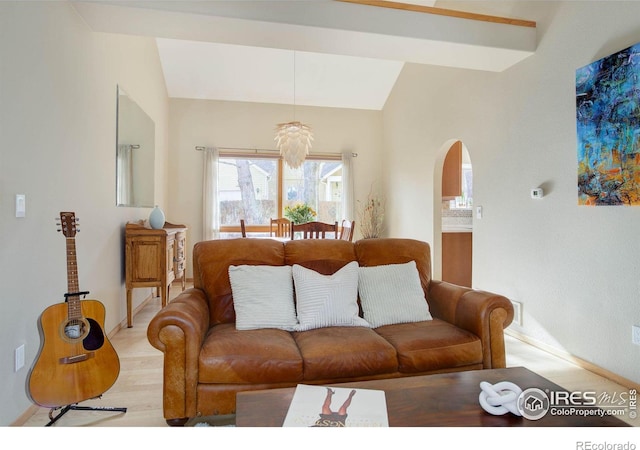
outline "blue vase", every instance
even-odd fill
[[[165,221],[165,216],[163,211],[156,205],[149,215],[149,223],[152,229],[160,229],[164,227]]]

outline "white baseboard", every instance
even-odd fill
[[[581,368],[589,371],[630,389],[640,390],[640,384],[634,382],[610,371],[580,358],[573,355],[568,352],[559,349],[539,341],[517,331],[506,329],[505,334],[524,342],[530,345],[564,360],[574,364]]]

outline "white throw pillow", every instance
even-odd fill
[[[370,327],[368,323],[358,315],[359,311],[357,302],[358,286],[358,263],[354,261],[349,263],[332,275],[324,275],[299,265],[294,265],[292,270],[296,294],[297,312],[299,324],[295,331],[303,331],[317,328],[333,326],[355,326]]]
[[[236,317],[236,330],[248,330],[266,328],[276,328],[289,331],[293,331],[297,324],[293,294],[293,286],[291,266],[241,265],[239,266],[230,266],[228,270],[231,286]]]
[[[364,318],[375,328],[390,324],[414,322],[432,320],[420,281],[419,274],[414,260],[404,264],[392,264],[359,268],[359,292]]]

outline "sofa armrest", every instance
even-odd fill
[[[506,357],[504,339],[504,330],[513,321],[514,313],[512,304],[506,297],[489,292],[467,288],[441,281],[431,281],[428,299],[432,315],[477,335],[481,339],[483,350],[483,368],[502,368],[506,366]]]
[[[168,422],[196,416],[196,390],[198,379],[198,359],[205,336],[209,328],[209,308],[205,293],[201,290],[192,288],[184,291],[160,311],[156,315],[151,321],[147,330],[147,337],[151,345],[164,353],[163,378],[163,406],[165,418]]]

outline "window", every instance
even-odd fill
[[[269,217],[275,217],[278,206],[278,161],[274,159],[251,159],[221,156],[218,165],[218,195],[221,227],[239,227],[240,219],[244,219],[247,225],[269,224]]]
[[[278,157],[266,155],[257,155],[246,156],[230,153],[224,153],[221,149],[218,164],[218,193],[221,237],[236,237],[240,235],[240,220],[245,219],[247,232],[268,235],[271,218],[284,217],[284,207],[305,202],[317,212],[316,220],[331,223],[342,220],[343,189],[342,176],[342,162],[340,157],[325,157],[321,159],[307,159],[299,169],[291,169]]]
[[[342,161],[306,160],[299,169],[292,169],[285,164],[283,182],[284,192],[283,207],[295,205],[299,203],[305,203],[312,207],[317,213],[316,220],[330,223],[341,220],[342,214]]]

